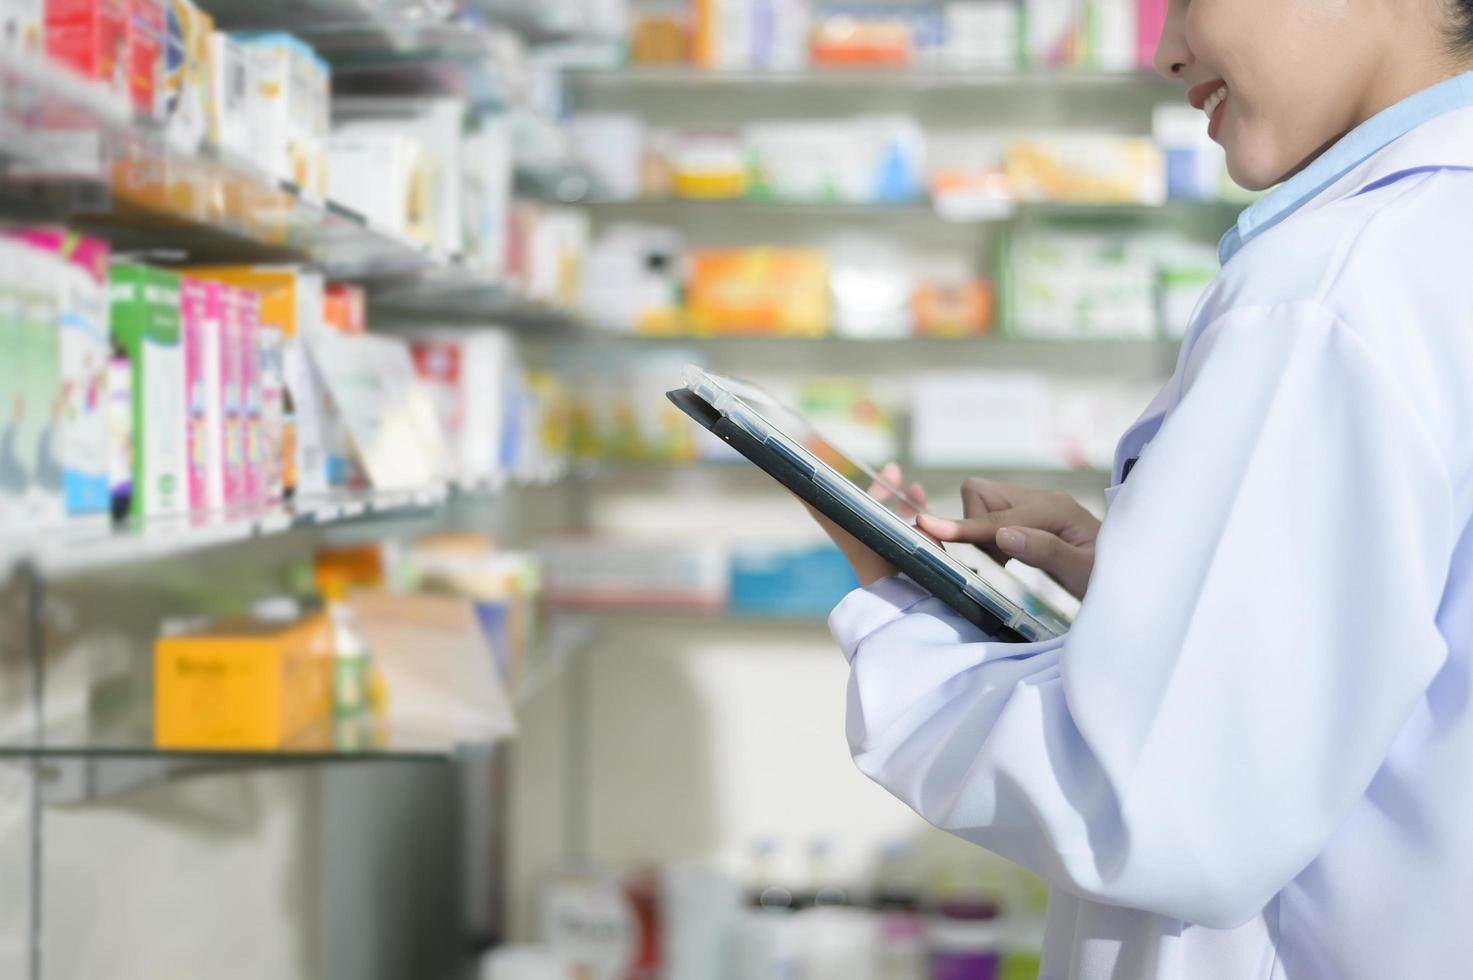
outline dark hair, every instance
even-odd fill
[[[1454,49],[1460,53],[1473,52],[1473,0],[1448,0],[1453,27],[1452,42]]]

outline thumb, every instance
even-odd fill
[[[1094,561],[1093,551],[1071,545],[1056,535],[1039,529],[1010,526],[999,529],[995,537],[996,547],[1007,556],[1044,571],[1077,598],[1082,598],[1087,588]]]

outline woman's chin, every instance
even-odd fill
[[[1236,184],[1248,191],[1259,192],[1268,189],[1283,179],[1283,169],[1273,161],[1253,158],[1250,154],[1235,153],[1232,144],[1225,142],[1228,174]]]

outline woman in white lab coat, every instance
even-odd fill
[[[1278,187],[1244,212],[1222,243],[1223,270],[1195,312],[1174,376],[1119,445],[1103,526],[1068,498],[976,480],[963,487],[964,520],[921,519],[937,538],[971,541],[1044,569],[1085,600],[1073,629],[1061,640],[1025,645],[997,643],[832,527],[864,584],[833,612],[830,626],[851,664],[848,735],[858,766],[936,825],[1028,867],[1051,882],[1043,980],[1399,980],[1473,977],[1473,246],[1473,73],[1473,0],[1172,0],[1157,67],[1182,85],[1245,187]]]

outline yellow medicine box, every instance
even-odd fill
[[[160,749],[276,749],[331,716],[332,654],[333,633],[327,617],[318,615],[294,622],[283,623],[234,620],[220,623],[202,632],[159,638],[155,645],[155,742]]]

